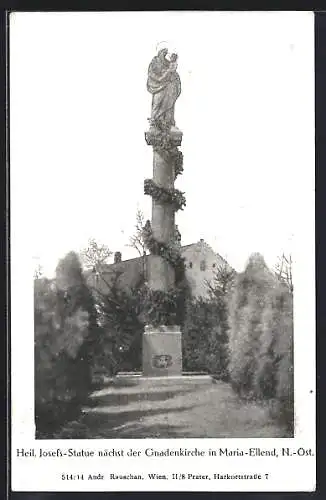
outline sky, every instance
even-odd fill
[[[135,251],[127,247],[129,238],[133,234],[137,207],[150,219],[151,199],[143,194],[143,180],[152,177],[152,152],[144,138],[152,97],[146,90],[147,69],[159,42],[167,41],[170,48],[178,53],[182,92],[176,104],[176,123],[183,133],[184,174],[177,178],[176,187],[186,193],[187,207],[175,217],[185,245],[203,238],[237,270],[242,271],[251,252],[261,252],[269,266],[273,266],[281,252],[296,254],[305,230],[312,227],[314,214],[314,129],[313,14],[301,12],[235,12],[37,13],[10,14],[10,164],[11,186],[11,234],[15,241],[14,255],[18,258],[21,254],[32,267],[40,262],[46,275],[52,276],[59,259],[71,250],[80,251],[91,237],[108,245],[113,252],[120,250],[124,259],[136,256]]]

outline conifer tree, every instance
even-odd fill
[[[235,289],[230,305],[230,313],[229,320],[230,324],[229,343],[230,357],[229,370],[232,383],[236,391],[243,396],[249,396],[254,394],[255,378],[258,367],[260,353],[261,339],[263,332],[263,316],[270,300],[270,293],[274,286],[276,281],[273,275],[269,270],[263,258],[260,254],[253,254],[249,259],[245,272],[238,275],[236,282]]]
[[[241,396],[268,400],[276,402],[272,414],[293,434],[294,400],[293,367],[293,288],[289,288],[286,282],[281,281],[267,267],[261,256],[255,254],[250,258],[244,273],[238,275],[229,308],[229,348],[230,356],[229,369],[230,377],[233,387]]]
[[[53,431],[71,416],[71,410],[75,414],[86,400],[88,394],[91,388],[91,373],[93,349],[98,333],[97,329],[96,314],[91,293],[86,286],[79,261],[77,255],[72,252],[58,263],[55,280],[42,279],[35,281],[34,294],[35,334],[35,394],[36,426],[38,432],[48,432]]]

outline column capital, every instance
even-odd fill
[[[173,127],[168,131],[162,132],[156,128],[152,127],[147,131],[145,133],[145,139],[147,144],[156,147],[164,146],[164,144],[167,140],[171,145],[173,147],[177,147],[181,145],[183,133],[177,127]]]

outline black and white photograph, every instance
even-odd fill
[[[315,412],[314,247],[314,129],[313,14],[301,12],[165,12],[31,12],[10,14],[10,134],[12,266],[12,396],[14,449],[27,449],[31,439],[29,467],[16,466],[27,481],[35,453],[46,458],[49,450],[68,448],[68,457],[83,457],[76,449],[93,448],[104,442],[106,450],[121,448],[132,439],[155,455],[157,447],[209,446],[221,459],[234,456],[276,457],[301,437],[306,455],[312,457]],[[297,468],[313,469],[313,460],[306,466],[303,458]],[[248,463],[241,472],[256,469]]]

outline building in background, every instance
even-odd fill
[[[208,297],[208,292],[207,282],[212,282],[216,272],[219,267],[224,266],[230,267],[226,260],[217,253],[201,238],[197,243],[181,246],[181,254],[185,261],[185,267],[186,277],[193,297]],[[88,273],[88,283],[93,286],[103,293],[107,292],[114,279],[117,279],[118,286],[126,290],[137,285],[144,275],[146,280],[146,272],[148,260],[152,257],[148,255],[123,261],[121,252],[116,252],[114,256],[114,262],[111,264],[106,264],[101,266],[100,272]]]

